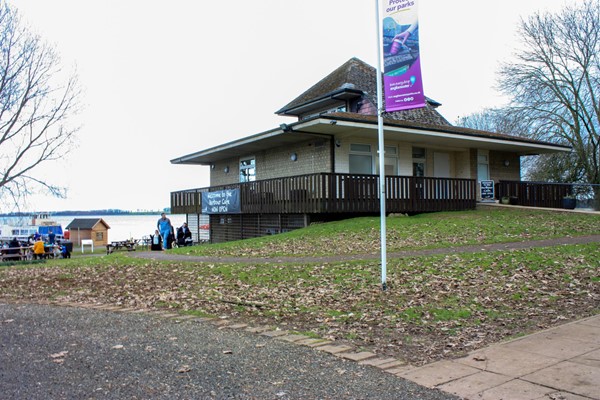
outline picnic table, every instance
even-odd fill
[[[117,250],[120,250],[135,251],[138,243],[138,240],[132,239],[128,240],[122,241],[113,241],[109,244],[106,246],[107,252],[107,254],[111,254],[113,252]]]
[[[4,261],[25,260],[33,258],[32,247],[30,246],[19,246],[21,247],[16,247],[2,248],[0,252],[0,260]]]
[[[33,246],[23,246],[17,247],[2,248],[0,252],[0,261],[20,261],[31,260],[35,258],[33,251]],[[56,245],[49,245],[45,244],[44,249],[45,250],[44,254],[40,254],[39,257],[44,258],[57,258],[61,256],[60,250],[60,246]]]

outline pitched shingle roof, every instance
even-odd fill
[[[341,90],[348,90],[361,91],[366,99],[370,101],[376,108],[377,100],[377,82],[376,69],[368,64],[357,58],[352,58],[286,105],[276,112],[276,114],[284,114],[288,111]],[[415,121],[435,125],[451,125],[435,108],[442,104],[427,98],[427,103],[425,107],[388,113],[384,113],[384,117],[388,119],[410,121]]]
[[[101,218],[75,218],[72,222],[67,225],[66,229],[73,230],[80,229],[85,230],[89,230],[94,228],[98,223],[103,223],[109,230],[110,226]]]

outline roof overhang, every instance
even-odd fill
[[[174,164],[188,164],[211,165],[221,160],[240,157],[277,147],[289,145],[316,138],[340,139],[349,138],[363,138],[371,140],[377,137],[377,117],[365,116],[348,117],[344,112],[319,116],[289,124],[283,124],[278,128],[170,160]],[[547,153],[567,152],[572,151],[570,147],[518,137],[449,126],[437,126],[420,124],[407,121],[394,121],[386,120],[384,127],[384,140],[408,142],[413,144],[455,151],[466,150],[472,148],[511,152],[521,155],[533,155]]]
[[[315,133],[298,131],[293,127],[297,124],[282,124],[280,128],[268,131],[223,144],[218,146],[203,150],[170,160],[174,164],[188,164],[211,165],[221,160],[246,156],[252,154],[271,148],[295,144],[304,141],[316,138],[323,138],[323,134],[316,132]]]
[[[473,148],[511,152],[521,155],[534,155],[547,153],[570,152],[571,147],[504,134],[500,134],[452,126],[438,126],[422,124],[409,121],[397,121],[386,119],[384,123],[384,140],[389,140],[406,142],[455,151]],[[324,115],[306,122],[301,128],[303,132],[317,132],[333,135],[338,139],[346,137],[367,138],[371,139],[377,136],[377,116],[360,116],[356,118],[343,116],[342,113]]]
[[[326,94],[313,100],[289,107],[285,107],[277,111],[276,114],[281,115],[291,115],[295,116],[303,114],[311,110],[317,109],[321,109],[329,107],[333,107],[340,104],[345,104],[346,101],[361,97],[364,93],[360,90],[349,88],[342,88]]]

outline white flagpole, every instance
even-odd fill
[[[381,250],[381,282],[383,291],[387,290],[387,252],[386,229],[386,195],[385,172],[385,162],[384,139],[383,119],[382,115],[383,111],[382,91],[381,56],[381,50],[382,46],[381,41],[380,16],[380,11],[379,0],[376,0],[376,11],[377,47],[377,90],[378,132],[379,161],[380,201],[380,218],[381,224],[380,228]]]

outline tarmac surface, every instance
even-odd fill
[[[0,399],[407,399],[447,400],[457,398],[452,395],[424,387],[372,366],[364,365],[326,351],[289,343],[282,331],[253,332],[246,327],[226,327],[216,321],[178,319],[168,315],[144,312],[27,304],[0,304]]]

